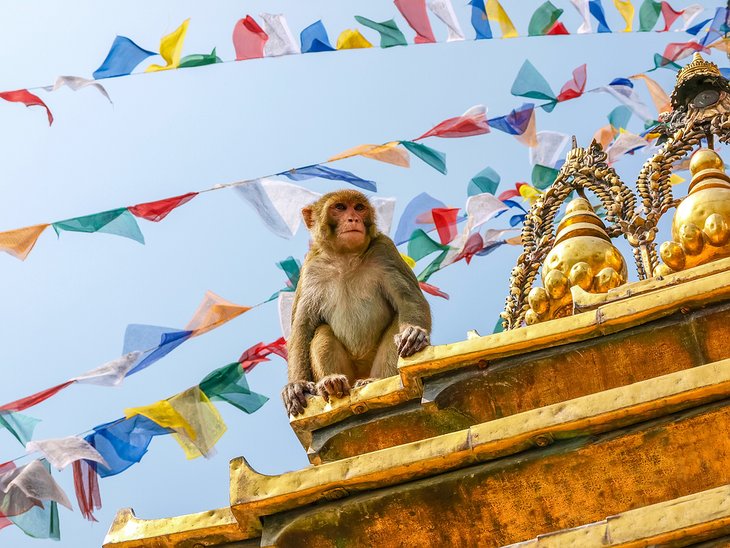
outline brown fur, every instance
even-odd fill
[[[301,212],[312,236],[312,245],[304,261],[292,311],[292,332],[288,342],[289,356],[289,383],[282,394],[289,414],[299,414],[306,405],[305,393],[312,393],[311,383],[317,383],[316,391],[326,397],[346,395],[351,384],[358,380],[385,377],[397,374],[398,347],[395,339],[400,340],[401,355],[409,355],[427,345],[431,327],[430,309],[419,287],[416,277],[401,257],[392,241],[377,230],[373,208],[362,193],[352,190],[344,190],[327,194]]]

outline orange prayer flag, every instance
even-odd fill
[[[407,150],[398,147],[399,142],[391,142],[381,145],[364,144],[354,147],[334,156],[327,161],[331,162],[359,155],[368,158],[403,167],[410,167],[410,158]]]
[[[0,251],[4,251],[21,260],[25,260],[43,231],[50,225],[48,224],[42,224],[23,228],[0,233]]]
[[[216,328],[251,309],[251,307],[243,306],[232,303],[208,290],[201,304],[190,321],[185,328],[186,331],[192,331],[192,337],[196,336]]]
[[[644,74],[636,74],[638,75],[631,76],[630,79],[642,79],[645,83],[647,87],[659,114],[660,113],[667,112],[671,109],[669,96],[667,94],[663,89],[656,81]]]
[[[593,139],[601,145],[604,150],[610,145],[614,138],[615,132],[610,124],[600,128],[594,135]]]

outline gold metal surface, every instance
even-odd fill
[[[678,271],[724,257],[730,256],[730,179],[725,173],[723,160],[715,151],[708,149],[699,149],[692,157],[690,164],[692,179],[688,196],[684,198],[677,208],[672,225],[672,235],[673,241],[665,242],[660,246],[660,254],[665,264],[673,271]]]
[[[558,548],[571,547],[593,548],[608,547],[635,548],[681,542],[680,546],[684,546],[730,534],[730,484],[720,487],[700,492],[668,501],[632,510],[609,517],[604,520],[570,529],[544,534],[533,540],[511,545],[505,548]]]

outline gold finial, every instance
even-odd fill
[[[691,62],[689,63],[678,72],[674,90],[671,95],[671,105],[675,109],[683,104],[687,98],[690,98],[691,91],[696,90],[696,85],[699,80],[709,79],[711,81],[726,81],[716,64],[708,61],[704,60],[700,53],[695,53]]]

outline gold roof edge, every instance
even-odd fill
[[[730,396],[730,359],[728,359],[570,400],[479,424],[467,429],[275,476],[261,474],[252,469],[242,456],[231,461],[231,507],[235,516],[243,519],[285,511],[321,500],[333,500],[354,492],[371,490],[464,467],[471,464],[517,453],[531,447],[549,444],[554,439],[609,431],[617,427],[645,421],[656,416],[703,404]]]
[[[730,484],[651,505],[630,510],[607,518],[601,521],[545,534],[531,540],[510,545],[504,548],[560,548],[566,546],[604,547],[666,545],[675,541],[681,541],[683,546],[696,541],[707,540],[725,534],[730,523]]]
[[[103,548],[131,548],[179,546],[184,542],[194,545],[195,541],[213,538],[218,539],[222,542],[234,542],[259,537],[261,533],[261,525],[258,519],[247,519],[242,523],[236,520],[228,506],[219,509],[173,517],[147,520],[137,518],[133,509],[127,508],[119,510],[104,540]]]

